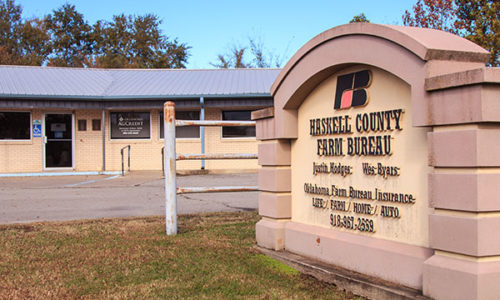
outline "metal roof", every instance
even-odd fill
[[[33,98],[56,99],[62,98],[79,99],[143,99],[203,97],[235,97],[270,96],[270,88],[281,69],[206,69],[200,70],[178,69],[103,69],[81,68],[36,67],[24,66],[0,66],[0,98]]]

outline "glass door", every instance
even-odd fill
[[[72,114],[45,114],[45,168],[73,168],[73,125]]]

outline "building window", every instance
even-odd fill
[[[111,135],[111,139],[150,139],[150,112],[110,112]]]
[[[225,126],[227,127],[222,127],[222,138],[231,138],[252,137],[256,136],[255,126],[243,126],[229,127]],[[222,111],[222,119],[229,121],[251,121],[251,111],[247,110],[245,111]]]
[[[78,131],[86,131],[87,129],[87,123],[85,119],[81,119],[79,120],[78,121]]]
[[[31,137],[30,127],[31,117],[29,112],[0,112],[0,140],[29,140]]]
[[[93,119],[92,122],[92,130],[95,131],[100,131],[101,129],[101,119]]]
[[[176,127],[176,138],[200,138],[200,130],[199,126],[185,126],[181,127]],[[175,111],[175,118],[179,120],[200,120],[200,111]],[[163,112],[160,112],[160,138],[163,139],[164,137],[164,123]]]

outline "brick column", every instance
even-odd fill
[[[252,113],[252,119],[256,121],[256,135],[259,142],[258,150],[259,160],[259,173],[258,177],[259,195],[259,213],[263,219],[256,224],[256,238],[259,246],[275,250],[280,250],[284,248],[284,240],[285,236],[284,229],[286,222],[290,221],[291,217],[291,157],[290,140],[280,140],[275,138],[275,129],[274,108],[266,108]]]
[[[423,276],[423,294],[438,299],[498,299],[500,293],[500,69],[484,68],[475,70],[434,77],[426,80],[426,88],[429,93],[431,121],[434,125],[433,132],[429,134],[429,164],[434,167],[433,173],[429,175],[429,199],[434,211],[429,218],[429,246],[434,249],[434,255],[425,262]]]

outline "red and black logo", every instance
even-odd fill
[[[356,72],[338,76],[337,83],[335,98],[334,109],[346,109],[351,107],[362,106],[366,105],[368,101],[368,97],[366,89],[371,83],[371,72],[367,70]]]

